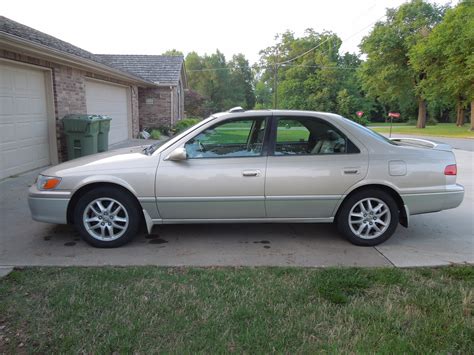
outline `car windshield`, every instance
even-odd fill
[[[172,138],[167,138],[167,139],[156,142],[147,146],[143,149],[143,153],[147,155],[151,155],[154,152],[161,146],[170,140]]]
[[[346,118],[347,121],[354,127],[360,131],[362,131],[368,134],[374,138],[380,141],[393,145],[398,145],[398,144],[382,135],[374,131],[351,120]]]
[[[166,149],[168,145],[170,145],[177,141],[188,134],[188,133],[193,131],[198,127],[217,117],[217,115],[211,115],[211,116],[201,121],[195,125],[191,127],[190,127],[177,135],[169,138],[168,139],[157,142],[146,147],[143,151],[144,153],[148,155],[152,155],[158,148],[163,147],[165,147],[162,149]]]

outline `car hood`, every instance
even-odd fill
[[[143,153],[143,146],[135,146],[137,147],[123,148],[91,155],[71,160],[49,168],[40,174],[51,176],[66,176],[71,174],[87,172],[92,172],[96,173],[101,172],[111,172],[142,167],[149,164],[152,157]]]

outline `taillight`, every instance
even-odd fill
[[[447,175],[457,175],[457,166],[456,164],[452,164],[445,167],[444,174]]]

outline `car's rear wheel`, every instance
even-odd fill
[[[102,187],[87,192],[79,198],[74,213],[74,218],[75,224],[84,240],[88,243],[96,247],[118,247],[130,241],[136,234],[139,228],[140,216],[139,209],[136,202],[130,194],[112,187]]]
[[[338,215],[337,223],[339,231],[350,241],[354,244],[364,246],[372,246],[377,245],[389,239],[396,229],[399,218],[398,206],[392,196],[384,191],[375,189],[373,190],[363,190],[352,195],[344,202]]]

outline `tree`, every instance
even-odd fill
[[[276,37],[277,44],[266,48],[260,52],[261,57],[258,66],[260,70],[257,86],[257,105],[260,96],[272,94],[278,97],[278,108],[327,111],[335,111],[348,117],[355,117],[355,111],[362,110],[369,111],[374,107],[372,99],[365,97],[356,73],[361,61],[355,54],[346,53],[341,56],[339,50],[342,41],[336,34],[327,31],[320,33],[308,28],[302,37],[296,38],[292,32],[286,32]],[[277,95],[275,95],[275,81],[277,77]]]
[[[206,98],[201,95],[197,92],[191,89],[187,89],[185,92],[184,108],[187,116],[190,117],[197,117],[201,118],[209,116],[211,112],[207,109],[206,109],[209,105],[206,104]]]
[[[255,94],[253,86],[253,73],[248,61],[243,54],[238,54],[233,56],[232,60],[228,64],[230,71],[230,80],[232,89],[231,92],[231,96],[234,102],[246,109],[252,109],[255,105]]]
[[[419,71],[424,71],[426,75],[422,88],[426,97],[437,102],[445,100],[456,103],[456,125],[461,126],[464,122],[464,109],[471,102],[471,129],[474,129],[474,123],[472,117],[474,109],[474,18],[474,7],[471,2],[463,1],[454,8],[448,10],[442,22],[437,25],[429,35],[412,48],[410,55],[413,66]]]
[[[171,56],[180,56],[184,57],[184,56],[182,52],[175,49],[173,49],[165,51],[162,55]]]
[[[255,88],[255,93],[256,101],[255,108],[258,109],[270,109],[272,106],[272,93],[269,84],[261,80],[260,80],[256,83]]]
[[[363,87],[368,94],[376,98],[386,105],[394,106],[407,113],[416,101],[418,108],[417,128],[424,128],[426,123],[426,99],[423,94],[422,84],[426,77],[426,73],[422,70],[418,70],[411,65],[410,51],[418,42],[428,35],[434,26],[441,21],[445,9],[434,4],[428,3],[422,0],[413,0],[395,9],[387,9],[386,20],[376,24],[370,34],[363,38],[360,48],[367,56],[367,61],[362,65],[360,76],[363,81]]]
[[[200,94],[204,99],[202,108],[203,112],[216,112],[226,110],[234,106],[242,106],[245,108],[253,108],[255,104],[255,95],[253,85],[254,77],[248,61],[243,54],[234,55],[230,62],[226,62],[225,56],[218,50],[210,55],[201,56],[194,52],[189,53],[186,57],[186,68],[189,88]]]

